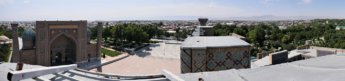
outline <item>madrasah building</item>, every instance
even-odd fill
[[[36,21],[36,25],[35,29],[30,28],[26,28],[22,34],[22,41],[13,40],[13,47],[12,62],[19,62],[29,64],[41,65],[46,66],[51,66],[71,64],[85,64],[96,61],[100,61],[101,55],[100,49],[101,47],[101,43],[100,39],[102,38],[101,33],[97,33],[98,38],[97,43],[90,43],[91,31],[87,27],[87,21]],[[19,24],[11,24],[13,33],[13,38],[18,38],[17,29]],[[98,32],[102,32],[102,23],[98,23]]]

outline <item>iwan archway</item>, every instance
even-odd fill
[[[76,62],[76,56],[77,52],[75,39],[72,38],[65,34],[60,34],[62,35],[59,35],[51,42],[50,51],[51,64],[52,66],[59,65],[72,64]]]

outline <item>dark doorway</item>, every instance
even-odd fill
[[[62,35],[58,37],[51,43],[51,64],[52,66],[61,65],[71,64],[75,63],[76,59],[76,45],[74,41],[70,38],[64,35]]]

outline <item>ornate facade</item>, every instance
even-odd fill
[[[91,33],[87,28],[87,21],[36,21],[36,27],[35,31],[29,28],[24,31],[22,35],[23,43],[23,48],[19,50],[19,47],[14,47],[13,57],[12,62],[21,62],[31,64],[36,64],[40,65],[49,66],[69,64],[81,64],[86,63],[97,60],[100,60],[100,48],[101,42],[99,41],[95,44],[90,43],[90,39]],[[16,25],[12,26],[14,32],[18,31]],[[102,26],[100,22],[97,30],[101,31]],[[14,40],[14,45],[18,46],[20,44]],[[12,36],[16,39],[18,35],[15,35],[16,33]],[[98,34],[98,38],[102,38],[100,34]]]

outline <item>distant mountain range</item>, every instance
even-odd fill
[[[233,20],[246,20],[261,21],[269,21],[284,20],[309,20],[321,18],[328,18],[326,17],[320,17],[304,16],[277,16],[269,15],[265,15],[263,16],[259,16],[243,17],[230,17],[226,19]]]

